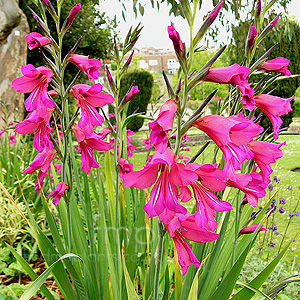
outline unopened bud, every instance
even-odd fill
[[[184,49],[184,45],[182,41],[178,32],[176,31],[173,23],[171,23],[171,26],[168,26],[168,33],[171,40],[172,40],[175,52],[179,53],[178,54],[182,53],[183,49]]]
[[[210,14],[208,18],[209,18],[210,22],[210,25],[214,22],[217,16],[218,15],[221,8],[224,2],[223,0],[222,2],[220,2]]]
[[[79,11],[80,10],[82,5],[80,4],[76,4],[71,10],[67,18],[68,22],[68,26],[70,26],[73,22],[76,16],[78,15]]]
[[[262,9],[261,4],[261,0],[258,0],[256,11],[256,17],[259,18],[261,13],[261,7]]]
[[[126,103],[131,100],[134,96],[140,92],[140,89],[139,91],[138,86],[132,86],[131,90],[127,93],[124,99],[125,104]]]
[[[256,28],[252,23],[251,26],[248,39],[248,49],[251,49],[253,46],[254,45],[257,34],[258,33]]]
[[[50,2],[50,0],[43,0],[44,4],[48,7]]]

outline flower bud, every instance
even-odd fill
[[[75,18],[79,12],[79,9],[80,11],[82,5],[80,4],[76,4],[71,10],[67,18],[68,22],[68,26],[70,26],[73,22]]]
[[[259,18],[261,13],[261,0],[258,0],[256,11],[256,17]]]
[[[210,14],[208,17],[210,22],[210,26],[213,23],[217,16],[224,2],[223,0],[222,2],[220,2]]]
[[[50,0],[43,0],[44,4],[48,7],[50,2]]]
[[[248,38],[248,49],[251,49],[253,46],[254,45],[257,34],[258,33],[256,28],[252,23],[251,26]]]
[[[245,227],[242,229],[241,230],[239,233],[242,234],[247,234],[255,232],[255,231],[259,225],[260,224],[253,224],[253,225],[246,227]],[[262,224],[259,230],[258,229],[259,233],[261,231],[266,231],[268,230],[264,228]]]
[[[131,90],[127,93],[124,99],[125,104],[126,103],[131,100],[134,96],[140,92],[140,89],[139,91],[138,86],[132,86]]]
[[[184,44],[181,39],[179,33],[176,31],[173,23],[171,23],[171,26],[168,26],[168,33],[171,40],[172,40],[175,52],[179,53],[178,54],[182,53],[184,48]]]
[[[271,28],[272,30],[278,21],[280,17],[280,14],[278,17],[273,20],[270,24],[271,26]]]

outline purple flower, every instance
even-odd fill
[[[272,229],[274,232],[277,231],[277,227],[276,224],[274,224]]]
[[[269,191],[273,191],[274,188],[272,184],[271,185],[270,183],[268,187]]]
[[[290,187],[289,185],[287,189],[291,191],[293,190],[292,186],[290,184]]]
[[[296,211],[295,216],[299,216],[300,214],[298,211],[297,213]]]
[[[279,211],[281,214],[285,213],[285,211],[284,207],[281,207],[279,210]]]
[[[294,217],[296,215],[292,212],[289,213],[290,218]]]
[[[282,205],[286,204],[287,200],[284,198],[280,198],[280,204],[284,204]]]
[[[281,234],[278,232],[276,232],[275,235],[278,236]]]
[[[271,247],[275,247],[275,243],[272,241],[271,240],[270,245]]]

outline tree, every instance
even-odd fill
[[[260,44],[254,60],[258,59],[260,56],[277,43],[278,44],[269,56],[268,60],[278,57],[284,57],[290,60],[289,69],[292,74],[300,74],[300,61],[299,63],[300,49],[298,43],[300,36],[300,27],[297,21],[285,17],[280,19],[272,31]],[[232,28],[233,34],[233,43],[230,47],[231,56],[232,63],[237,61],[241,63],[244,59],[244,44],[247,37],[249,26],[252,24],[243,21],[240,25]],[[277,81],[266,90],[266,93],[272,90],[272,95],[284,98],[289,98],[293,96],[300,85],[300,78],[296,77]],[[293,112],[282,116],[283,123],[282,128],[287,127],[292,122]],[[260,124],[265,128],[272,127],[267,117],[263,116]],[[257,75],[252,78],[254,82],[257,82],[263,75]],[[275,17],[271,15],[267,23]],[[292,109],[294,104],[292,100]]]
[[[91,58],[95,58],[102,59],[109,58],[113,48],[113,37],[117,23],[115,19],[111,20],[106,16],[104,12],[100,12],[97,5],[98,1],[94,0],[81,0],[82,7],[74,22],[64,38],[64,54],[67,54],[69,50],[73,47],[77,40],[83,35],[83,39],[76,52],[78,54],[90,55]],[[40,30],[35,19],[29,9],[28,6],[37,11],[35,3],[35,0],[20,0],[19,5],[26,15],[27,17],[31,32],[33,31],[40,32]],[[28,52],[28,63],[34,64],[35,66],[43,64],[42,58],[37,49]],[[73,0],[64,0],[63,8],[61,13],[64,20],[67,17],[71,9],[75,5]],[[71,75],[73,76],[77,73],[77,68],[71,64],[67,67],[67,81],[71,81]],[[51,22],[52,18],[49,14],[49,22],[50,32],[56,32],[54,22]]]

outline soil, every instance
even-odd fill
[[[45,282],[44,284],[46,285],[48,289],[54,291],[59,295],[60,299],[64,300],[64,298],[56,284],[56,283],[53,277],[49,277]],[[0,275],[0,284],[3,285],[9,285],[20,282],[19,281],[19,277],[13,277],[15,278],[7,277],[4,275]],[[45,267],[44,261],[41,260],[33,262],[30,262],[30,264],[33,264],[33,269],[37,269],[37,268],[41,269],[37,272],[37,276],[44,272],[46,268]],[[28,275],[22,274],[20,283],[25,285],[30,283],[33,281],[32,280]],[[43,297],[39,292],[37,295],[31,298],[31,300],[44,300],[47,298]]]

